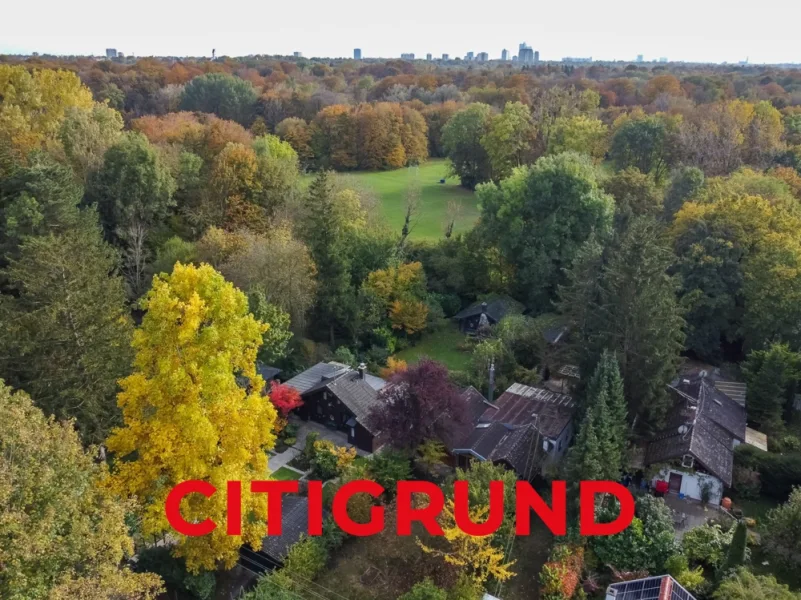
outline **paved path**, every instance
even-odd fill
[[[321,424],[311,420],[304,421],[295,417],[290,417],[290,422],[298,427],[295,444],[283,452],[271,457],[268,462],[270,472],[272,473],[284,466],[301,453],[305,445],[306,439],[309,433],[316,432],[319,439],[330,440],[338,446],[349,447],[353,447],[347,440],[347,436],[344,432],[337,430],[333,430]],[[357,454],[360,456],[368,456],[369,453],[357,448]]]

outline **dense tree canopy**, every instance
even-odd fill
[[[250,123],[257,98],[257,93],[250,82],[222,73],[211,73],[193,79],[184,89],[181,97],[180,108],[184,110],[211,113],[215,114],[221,118],[238,122],[245,125]]]
[[[177,264],[171,274],[158,277],[142,305],[147,312],[132,341],[136,354],[133,374],[122,380],[118,400],[125,424],[112,432],[107,445],[116,458],[109,486],[123,497],[138,499],[137,511],[145,535],[160,535],[170,530],[163,511],[166,494],[177,482],[198,478],[214,485],[218,491],[210,501],[195,493],[181,504],[185,520],[212,518],[219,523],[225,522],[227,480],[241,480],[243,490],[249,490],[248,481],[263,478],[267,471],[267,450],[274,445],[275,408],[262,393],[265,381],[255,372],[255,358],[267,327],[249,314],[246,298],[209,265],[187,266]],[[214,569],[219,562],[233,567],[241,544],[261,545],[264,530],[265,500],[262,494],[243,494],[243,514],[255,516],[244,521],[241,536],[228,536],[222,526],[203,538],[179,536],[175,550],[191,571]],[[251,384],[248,392],[238,385],[237,375],[245,375]]]
[[[487,231],[487,236],[496,240],[504,259],[515,268],[516,290],[536,310],[547,311],[558,285],[564,281],[563,270],[570,265],[579,246],[594,232],[602,236],[609,232],[612,222],[614,202],[600,187],[595,169],[589,160],[575,153],[567,153],[556,156],[540,158],[532,167],[520,169],[499,185],[489,183],[480,187],[477,192],[482,210],[482,225]]]
[[[45,417],[24,392],[14,391],[0,380],[0,472],[4,473],[0,487],[0,500],[3,510],[0,526],[0,562],[3,566],[0,582],[0,595],[9,600],[34,600],[79,598],[118,598],[122,600],[154,600],[162,589],[161,578],[152,574],[133,574],[126,568],[119,567],[121,561],[133,555],[134,549],[125,520],[127,506],[117,501],[99,484],[105,473],[105,464],[95,461],[95,450],[83,448],[70,422],[60,423]]]

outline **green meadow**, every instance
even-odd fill
[[[447,178],[444,184],[439,183],[448,173],[445,159],[432,159],[417,167],[411,167],[390,171],[344,173],[342,177],[355,181],[358,187],[370,190],[377,198],[381,213],[389,226],[398,232],[402,229],[406,212],[408,190],[418,190],[419,198],[417,216],[413,219],[410,240],[436,240],[442,238],[449,219],[449,206],[457,207],[454,233],[470,230],[477,220],[479,213],[474,193],[459,186],[459,178]]]

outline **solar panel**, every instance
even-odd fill
[[[651,577],[632,581],[616,583],[608,586],[606,600],[659,600],[663,598],[671,600],[697,600],[670,576],[666,576]],[[664,586],[670,595],[660,596]]]

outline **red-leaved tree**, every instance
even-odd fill
[[[459,390],[449,379],[447,369],[440,363],[424,358],[417,364],[392,375],[388,383],[379,393],[380,404],[371,413],[370,418],[372,423],[387,439],[389,443],[397,447],[415,448],[423,441],[429,439],[448,440],[464,423],[464,412]]]
[[[285,419],[292,410],[302,405],[303,403],[299,392],[295,389],[286,385],[275,382],[272,382],[269,395],[270,400],[279,412],[280,416]]]

